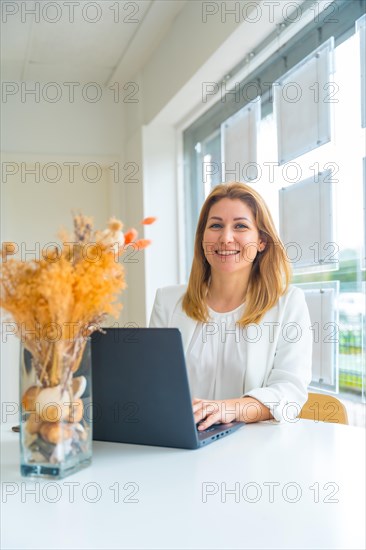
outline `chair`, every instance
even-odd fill
[[[316,393],[309,393],[307,402],[304,405],[299,415],[299,418],[317,421],[329,422],[343,424],[348,424],[348,418],[346,409],[339,399],[331,395]]]

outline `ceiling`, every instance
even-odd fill
[[[187,0],[135,0],[130,2],[126,1],[72,2],[7,2],[9,11],[3,15],[1,29],[1,49],[2,81],[65,82],[96,82],[103,86],[110,85],[117,81],[126,82],[143,67],[149,57],[165,35],[175,18],[185,5]]]

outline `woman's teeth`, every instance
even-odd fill
[[[240,252],[238,251],[221,251],[223,252],[216,251],[216,254],[224,256],[233,255],[238,254]]]

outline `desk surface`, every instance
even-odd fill
[[[274,424],[270,422],[247,425],[228,437],[196,451],[95,442],[92,466],[61,481],[27,480],[19,476],[18,436],[5,425],[2,431],[2,482],[1,547],[5,549],[67,549],[167,548],[334,549],[365,549],[365,432],[359,428],[301,420],[295,423]]]

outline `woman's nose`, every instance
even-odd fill
[[[230,227],[223,227],[222,231],[220,233],[220,241],[224,243],[231,242],[234,240],[233,231]]]

